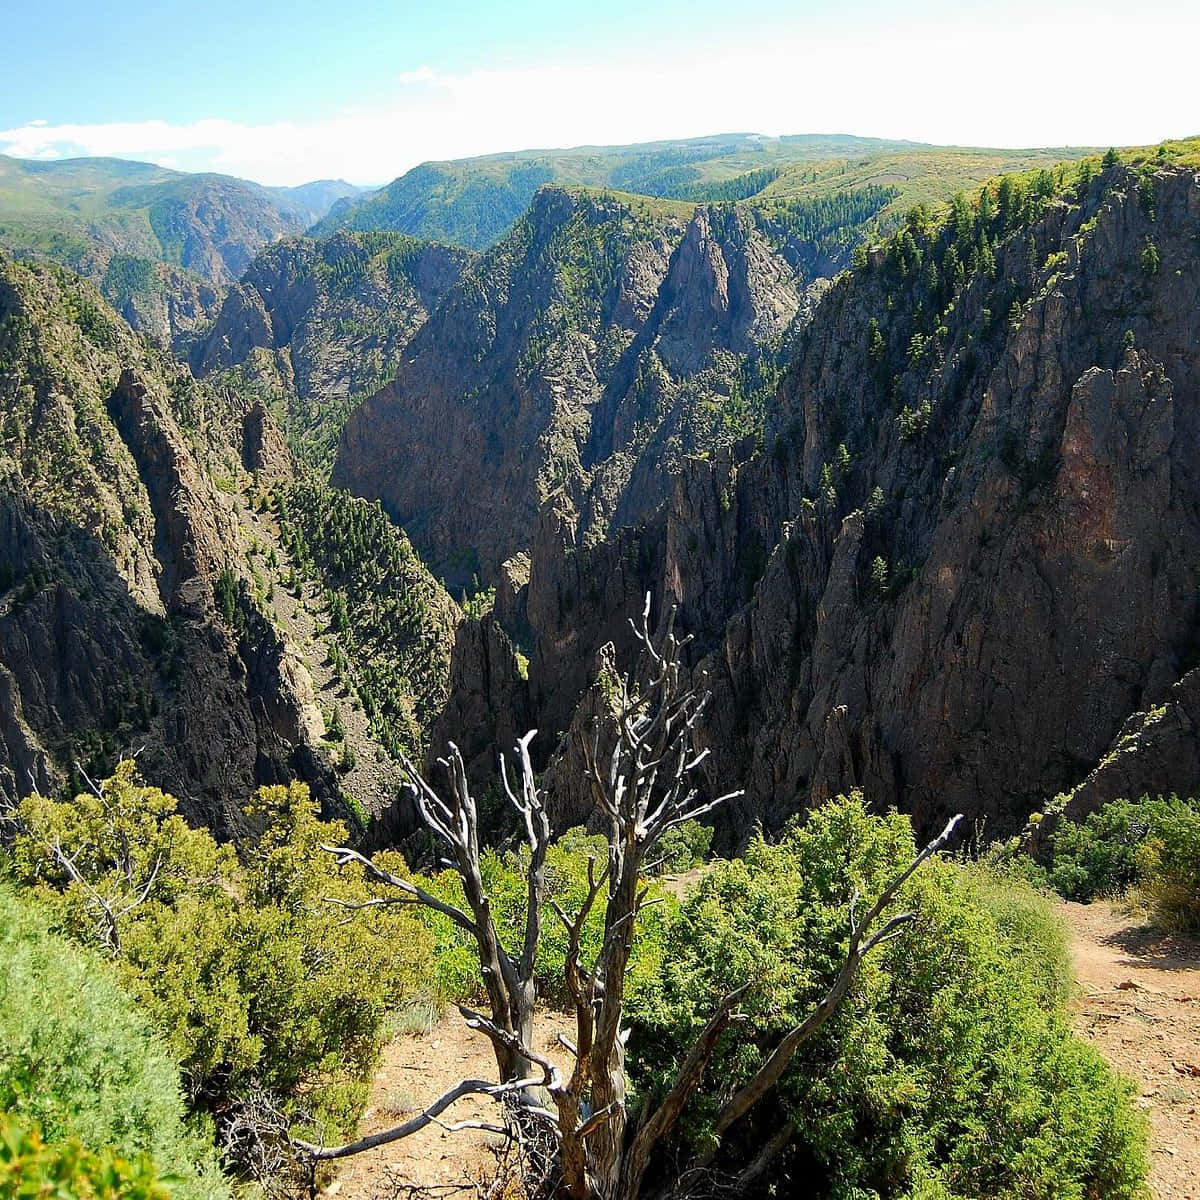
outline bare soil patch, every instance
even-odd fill
[[[497,1072],[492,1047],[486,1037],[466,1027],[458,1013],[447,1014],[425,1033],[397,1036],[384,1050],[359,1132],[361,1137],[401,1124],[464,1078],[496,1079]],[[382,1200],[397,1193],[397,1184],[415,1181],[438,1190],[490,1177],[497,1163],[493,1149],[499,1142],[497,1135],[475,1130],[450,1131],[433,1124],[414,1135],[340,1162],[325,1194],[343,1200]],[[573,1018],[552,1012],[539,1015],[533,1047],[544,1052],[565,1072],[568,1054],[556,1041],[558,1033],[573,1035]],[[442,1115],[444,1124],[476,1119],[497,1122],[500,1114],[496,1104],[479,1096],[465,1096]]]
[[[1080,992],[1074,1003],[1075,1026],[1123,1073],[1139,1084],[1138,1104],[1146,1111],[1151,1125],[1150,1186],[1155,1200],[1200,1200],[1200,944],[1156,933],[1123,908],[1102,901],[1087,905],[1062,902],[1061,909],[1070,930],[1072,951]]]

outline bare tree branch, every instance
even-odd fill
[[[726,993],[679,1068],[673,1086],[654,1111],[645,1117],[625,1157],[622,1176],[625,1196],[635,1197],[639,1194],[644,1175],[656,1147],[672,1133],[683,1110],[698,1086],[717,1046],[720,1036],[733,1020],[738,1019],[734,1009],[750,990],[755,981],[751,981]]]
[[[543,1086],[553,1094],[562,1088],[561,1072],[552,1061],[531,1048],[525,1040],[501,1027],[481,1014],[459,1004],[458,1008],[468,1027],[483,1032],[486,1036],[542,1069],[542,1078],[534,1080],[530,1086]]]
[[[339,902],[345,907],[374,907],[389,903],[422,904],[442,914],[473,935],[477,933],[477,924],[459,908],[442,901],[410,881],[380,867],[371,860],[351,848],[322,844],[321,849],[334,855],[338,866],[354,863],[361,866],[368,877],[398,890],[403,894],[390,900],[376,898],[361,902]]]
[[[436,1122],[439,1115],[463,1096],[477,1094],[499,1100],[508,1095],[539,1084],[541,1080],[535,1077],[499,1084],[479,1079],[463,1079],[414,1117],[400,1125],[339,1146],[325,1147],[299,1139],[292,1139],[291,1143],[295,1149],[317,1161],[323,1161],[347,1157],[403,1139]]]
[[[786,1119],[764,1145],[758,1154],[736,1179],[735,1186],[737,1192],[743,1193],[747,1192],[762,1179],[767,1170],[792,1141],[796,1132],[795,1123]]]

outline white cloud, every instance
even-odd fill
[[[632,142],[738,130],[768,133],[841,132],[954,144],[993,145],[1131,144],[1200,131],[1200,107],[1186,71],[1162,71],[1159,58],[1137,47],[1180,43],[1182,30],[1140,15],[1135,44],[1094,13],[1090,22],[1060,15],[1054,23],[986,30],[964,24],[916,31],[898,25],[851,37],[824,32],[765,50],[642,63],[561,64],[440,75],[425,66],[400,74],[391,104],[339,113],[318,121],[252,124],[221,118],[178,124],[158,120],[105,124],[47,124],[35,122],[0,132],[0,151],[19,156],[112,155],[224,172],[275,184],[293,184],[320,177],[342,177],[358,182],[385,182],[426,158],[444,159],[520,148]]]
[[[409,85],[433,81],[435,75],[433,69],[426,65],[411,71],[403,72],[397,76],[395,81],[402,85]]]

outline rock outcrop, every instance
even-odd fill
[[[596,646],[612,639],[620,662],[630,646],[621,624],[650,589],[658,612],[674,603],[715,696],[702,732],[713,790],[747,789],[723,817],[725,845],[740,842],[759,821],[774,829],[800,808],[858,786],[878,805],[899,805],[927,829],[955,810],[988,820],[993,834],[1018,828],[1048,797],[1075,789],[1080,811],[1117,792],[1200,790],[1192,701],[1200,646],[1195,635],[1200,568],[1200,483],[1192,451],[1200,434],[1200,275],[1195,234],[1200,214],[1200,181],[1194,171],[1165,166],[1140,172],[1122,167],[1017,208],[975,217],[976,249],[948,254],[961,229],[914,225],[833,284],[798,337],[791,363],[767,415],[767,439],[681,462],[666,508],[591,538],[581,535],[572,504],[550,497],[523,535],[532,555],[520,612],[530,650],[531,721],[543,729],[565,730],[594,670]],[[705,277],[719,319],[722,276],[689,234],[688,273]],[[386,406],[402,403],[399,387],[373,411],[390,438]]]
[[[0,394],[4,436],[0,457],[0,789],[9,796],[79,784],[81,771],[104,773],[120,755],[137,752],[145,775],[180,796],[185,813],[226,836],[238,829],[240,804],[261,783],[304,777],[329,811],[341,811],[341,791],[304,718],[311,700],[278,632],[257,607],[245,577],[234,505],[213,483],[214,471],[245,451],[222,441],[221,429],[242,430],[242,415],[222,412],[222,398],[198,393],[192,380],[136,338],[90,286],[55,269],[22,266],[0,257]]]
[[[201,276],[174,265],[146,260],[116,260],[111,262],[101,281],[102,293],[136,332],[143,333],[161,347],[168,348],[182,357],[215,317],[221,302],[222,290]]]
[[[190,361],[199,378],[244,366],[257,350],[265,352],[265,362],[254,369],[270,383],[304,401],[327,401],[333,397],[365,393],[392,372],[405,346],[474,256],[470,252],[391,234],[342,234],[320,242],[305,238],[283,240],[262,251],[228,293],[210,330],[191,352]]]
[[[807,278],[789,253],[786,234],[755,211],[727,206],[689,206],[546,187],[510,235],[464,275],[411,343],[394,382],[365,402],[347,422],[333,473],[333,483],[381,500],[439,572],[455,587],[497,580],[502,562],[531,548],[545,502],[570,515],[579,541],[596,541],[613,524],[629,524],[661,505],[669,489],[668,472],[684,455],[727,443],[754,423],[753,409],[769,389],[772,366],[761,357],[791,329],[804,308]]]
[[[1079,821],[1115,798],[1136,798],[1146,795],[1195,794],[1196,781],[1200,779],[1200,668],[1194,668],[1173,685],[1159,704],[1130,716],[1096,767],[1068,796],[1060,811],[1066,819]]]
[[[899,804],[928,826],[957,809],[1013,827],[1046,797],[1069,788],[1098,763],[1130,714],[1159,703],[1195,662],[1195,596],[1200,577],[1200,483],[1191,460],[1200,376],[1200,312],[1194,232],[1200,208],[1200,185],[1191,171],[1160,171],[1154,178],[1152,212],[1134,172],[1113,171],[1076,203],[1056,203],[997,249],[995,278],[976,277],[960,292],[928,358],[913,355],[912,321],[888,320],[888,296],[897,290],[883,259],[837,285],[813,322],[780,392],[774,446],[723,478],[676,490],[660,593],[702,634],[714,624],[713,592],[728,597],[733,575],[759,579],[704,660],[717,692],[709,732],[720,774],[748,785],[736,825],[762,818],[774,826],[798,806],[859,785],[879,804]],[[886,379],[870,355],[872,316],[892,340]],[[1182,753],[1173,761],[1178,791],[1200,786]],[[1151,243],[1169,269],[1151,271],[1145,250]],[[714,534],[690,551],[690,539],[708,527]]]

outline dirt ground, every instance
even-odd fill
[[[496,1063],[489,1040],[466,1027],[458,1013],[450,1012],[424,1033],[400,1035],[385,1047],[360,1130],[361,1137],[402,1123],[464,1078],[495,1079]],[[490,1148],[501,1140],[496,1135],[476,1130],[451,1131],[434,1124],[403,1140],[342,1161],[324,1194],[343,1200],[385,1200],[403,1194],[403,1183],[416,1181],[449,1196],[456,1185],[462,1185],[464,1198],[473,1194],[472,1183],[494,1174],[496,1159]],[[565,1072],[567,1053],[556,1041],[556,1035],[574,1028],[572,1018],[551,1012],[540,1017],[533,1048],[543,1051]],[[466,1120],[497,1121],[496,1104],[479,1096],[465,1096],[440,1117],[446,1125]]]
[[[1139,1104],[1147,1113],[1151,1124],[1150,1185],[1155,1200],[1200,1200],[1200,944],[1154,934],[1135,916],[1105,902],[1082,905],[1063,902],[1061,908],[1068,925],[1080,992],[1074,1003],[1076,1027],[1122,1072],[1139,1084]]]

